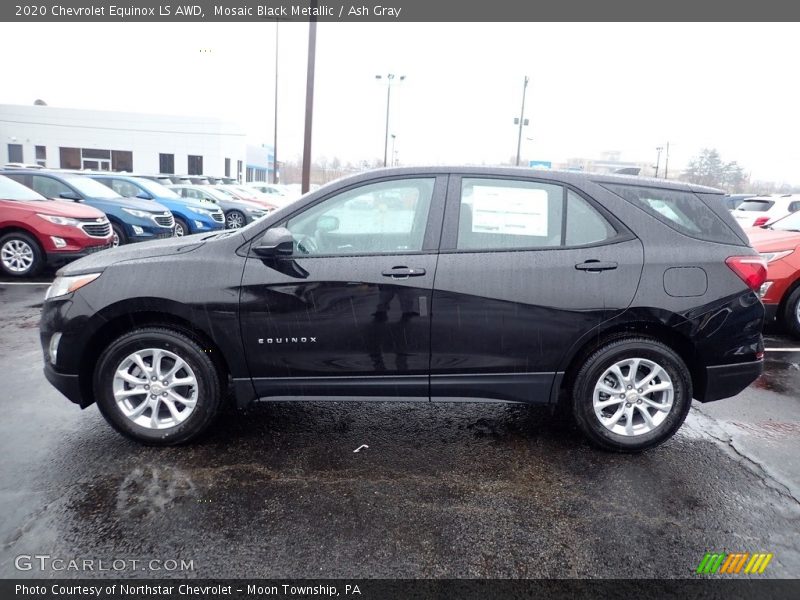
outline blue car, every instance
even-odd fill
[[[0,172],[0,173],[38,192],[48,198],[82,202],[97,209],[106,214],[112,226],[114,246],[130,243],[173,237],[175,225],[174,217],[166,207],[152,201],[138,198],[125,198],[106,186],[88,177],[68,172],[39,170],[13,169]]]
[[[225,222],[224,214],[215,204],[198,200],[183,198],[172,190],[159,183],[146,178],[114,173],[90,174],[89,177],[109,187],[120,195],[127,197],[135,197],[147,200],[153,200],[166,207],[172,212],[175,220],[175,236],[180,236],[223,229]]]

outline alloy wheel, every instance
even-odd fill
[[[626,436],[635,436],[648,433],[658,428],[668,416],[673,406],[675,391],[674,385],[667,371],[654,361],[642,358],[631,358],[619,361],[607,368],[596,383],[593,394],[593,406],[595,415],[604,427],[615,434]]]
[[[191,367],[175,353],[159,348],[148,348],[134,352],[121,361],[115,372],[112,385],[114,398],[119,409],[124,416],[136,424],[149,429],[166,429],[174,427],[185,421],[195,409],[198,399],[198,385],[196,376]]]
[[[6,242],[0,250],[0,259],[4,267],[8,270],[14,273],[24,273],[30,269],[34,261],[34,253],[33,249],[25,240],[11,239]]]
[[[236,212],[231,212],[226,215],[226,228],[231,229],[236,229],[240,228],[244,226],[244,221],[243,217],[240,213]]]

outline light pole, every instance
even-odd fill
[[[663,149],[660,145],[659,147],[656,147],[657,155],[657,161],[655,167],[655,178],[658,178],[658,175],[660,163],[660,159],[661,153]]]
[[[528,121],[524,119],[524,115],[526,92],[529,81],[529,77],[525,76],[523,89],[521,110],[519,119],[515,119],[515,123],[519,124],[518,140],[516,158],[516,166],[519,166],[520,162],[520,157],[522,133],[523,126],[528,124]]]
[[[392,166],[395,166],[395,158],[396,154],[395,150],[396,134],[391,134],[392,144],[392,150],[391,154],[392,160]]]
[[[384,153],[383,166],[386,167],[388,162],[388,151],[389,129],[390,111],[391,91],[393,83],[396,78],[398,82],[402,82],[406,77],[403,75],[397,76],[394,74],[390,73],[385,76],[387,85],[386,121],[385,124],[385,136]],[[383,80],[384,76],[380,75],[374,76],[378,80]]]
[[[278,72],[279,64],[278,60],[279,40],[279,22],[276,18],[275,45],[275,68],[274,101],[274,132],[273,155],[273,183],[277,184],[279,180],[278,169],[278,155],[277,151],[278,135]]]
[[[316,43],[316,31],[317,21],[316,16],[311,16],[309,22],[306,93],[303,158],[301,192],[304,194],[308,192],[310,187],[311,153],[312,129],[313,104],[314,88]],[[317,6],[317,0],[311,0],[312,15]]]
[[[669,149],[670,145],[669,140],[666,144],[665,160],[664,177],[666,179],[668,178],[668,174],[669,154]]]

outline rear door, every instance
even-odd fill
[[[453,176],[450,180],[442,241],[433,295],[431,394],[433,398],[467,396],[547,403],[561,360],[578,339],[605,320],[628,308],[635,294],[643,266],[643,244],[617,220],[584,193],[553,182],[526,179]]]
[[[246,261],[240,301],[241,327],[248,363],[257,393],[262,397],[280,395],[367,395],[429,398],[428,375],[430,356],[431,300],[446,187],[446,176],[410,176],[363,183],[335,192],[277,224],[290,230],[296,242],[291,257],[263,259],[251,254]]]

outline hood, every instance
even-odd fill
[[[170,255],[184,254],[202,247],[205,243],[205,239],[213,236],[206,233],[175,238],[171,238],[121,246],[86,256],[59,269],[56,275],[64,275],[68,276],[102,271],[111,265],[131,260],[141,260]]]
[[[168,210],[166,207],[152,200],[146,200],[134,197],[125,197],[109,199],[99,198],[92,198],[90,197],[86,199],[94,205],[98,205],[106,207],[110,207],[129,208],[154,213],[162,213]]]
[[[800,232],[759,228],[750,228],[745,231],[753,247],[760,252],[769,252],[793,249],[800,245]]]
[[[43,201],[15,201],[14,205],[22,205],[38,213],[73,218],[105,218],[105,214],[93,207],[83,204],[70,201],[49,200]]]

